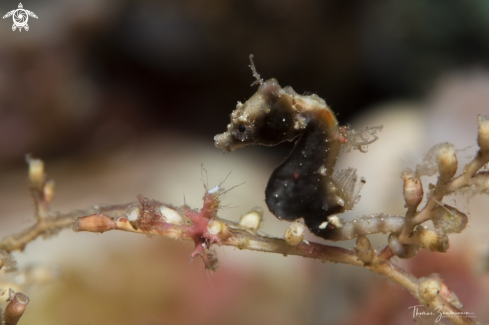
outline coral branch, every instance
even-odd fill
[[[10,289],[10,294],[9,303],[6,308],[3,316],[4,320],[3,324],[8,325],[16,325],[20,319],[24,312],[26,307],[29,302],[29,298],[25,295],[21,293],[16,293]]]
[[[109,213],[112,215],[125,215],[127,209],[136,203],[129,203],[131,204],[117,205],[97,206],[84,210],[77,210],[67,214],[55,213],[48,213],[45,218],[37,218],[37,222],[32,226],[17,234],[3,238],[0,242],[0,249],[9,252],[18,250],[22,251],[28,243],[34,240],[39,236],[48,237],[57,233],[63,229],[71,228],[74,220],[79,217],[97,213]]]
[[[308,243],[304,242],[297,246],[291,246],[284,239],[254,234],[234,223],[221,219],[217,219],[226,225],[229,229],[225,239],[219,236],[220,244],[226,246],[232,246],[242,250],[243,249],[265,252],[276,253],[284,255],[296,255],[325,261],[342,263],[360,266],[364,264],[356,257],[356,253],[352,250],[310,242]],[[187,234],[185,228],[179,225],[173,225],[166,227],[163,231],[156,228],[148,232],[134,228],[132,224],[124,217],[119,218],[114,224],[117,225],[111,229],[99,230],[92,230],[92,226],[84,227],[86,218],[93,220],[99,217],[105,224],[108,216],[100,214],[96,214],[85,217],[78,218],[74,223],[73,227],[73,231],[103,232],[110,230],[119,230],[136,233],[154,235],[181,240],[193,240]]]
[[[0,249],[9,252],[17,250],[22,251],[28,243],[40,236],[47,237],[55,234],[63,229],[70,228],[74,220],[79,217],[97,213],[107,213],[124,215],[129,207],[135,205],[133,203],[122,205],[95,206],[89,209],[83,210],[79,210],[66,214],[56,213],[50,212],[49,206],[54,194],[54,181],[47,179],[44,170],[44,163],[39,159],[35,159],[27,155],[26,160],[29,166],[29,178],[31,194],[34,201],[36,222],[35,224],[20,233],[3,238],[0,242]]]
[[[208,263],[217,263],[215,256],[211,255],[209,238],[215,243],[226,246],[230,246],[242,249],[281,254],[286,255],[295,255],[330,262],[366,267],[372,271],[383,275],[409,290],[416,298],[421,299],[418,292],[420,283],[414,276],[392,264],[389,260],[392,254],[388,246],[378,254],[375,250],[370,263],[366,263],[355,250],[321,244],[312,242],[308,243],[304,242],[296,246],[289,245],[285,239],[270,237],[257,234],[236,223],[214,217],[211,222],[217,221],[225,224],[217,234],[209,234],[207,228],[197,235],[201,240],[192,236],[192,227],[181,224],[170,224],[163,221],[164,227],[155,227],[149,230],[144,230],[136,226],[137,222],[129,220],[125,214],[134,208],[135,203],[99,208],[98,211],[103,211],[108,214],[96,213],[74,219],[73,226],[74,231],[104,232],[111,230],[118,230],[148,235],[153,235],[182,240],[193,240],[198,242],[201,248],[196,255],[200,255]],[[447,299],[440,294],[431,301],[429,307],[442,306],[441,312],[456,314],[461,312],[456,306],[449,303]],[[93,210],[93,208],[83,211],[78,211],[64,215],[58,214],[59,220],[71,220],[76,216]],[[470,319],[462,318],[451,319],[454,324],[474,324]],[[207,193],[207,203],[214,198]],[[194,215],[193,219],[198,221],[198,217]],[[192,215],[189,210],[186,215]]]
[[[452,324],[459,325],[465,325],[476,324],[472,319],[465,317],[461,317],[464,313],[453,301],[451,302],[442,295],[442,291],[436,292],[430,301],[426,302],[423,298],[426,296],[420,295],[420,290],[422,290],[424,286],[424,279],[419,279],[419,280],[409,273],[398,267],[390,263],[381,263],[371,266],[364,266],[375,272],[383,275],[410,291],[410,293],[420,301],[424,306],[436,309],[438,313],[445,315]],[[440,282],[440,286],[447,288],[444,283]]]
[[[489,162],[489,117],[485,116],[479,116],[479,133],[478,140],[479,150],[473,160],[465,166],[462,174],[453,179],[457,169],[457,158],[452,145],[448,144],[444,144],[436,146],[432,149],[425,160],[425,165],[429,164],[430,156],[437,154],[439,177],[437,182],[433,189],[425,206],[418,213],[413,207],[408,205],[408,210],[406,214],[406,221],[399,236],[399,241],[404,244],[408,244],[413,242],[412,234],[416,226],[421,224],[428,220],[432,220],[436,219],[437,211],[438,207],[445,207],[441,202],[445,196],[455,193],[456,191],[478,193],[489,193],[489,177],[487,171],[480,171],[481,168]],[[448,215],[452,217],[453,223],[449,228],[460,228],[462,223],[464,228],[466,223],[465,218],[454,218],[458,215],[464,215],[459,212],[455,213],[448,210]],[[423,174],[433,175],[434,173],[425,166],[418,166],[416,174],[418,178]],[[446,231],[437,227],[436,222],[434,222],[438,232],[444,237]]]
[[[211,189],[206,188],[202,210],[192,210],[188,206],[176,207],[138,196],[138,202],[120,205],[98,206],[65,214],[50,212],[49,204],[54,194],[54,182],[45,178],[43,161],[28,157],[30,186],[35,205],[37,223],[20,233],[3,239],[0,243],[0,266],[14,263],[8,253],[15,250],[23,250],[25,245],[41,235],[45,237],[70,226],[75,232],[84,231],[101,233],[112,230],[117,230],[155,236],[194,241],[195,248],[190,257],[201,256],[208,270],[216,271],[218,265],[217,254],[211,249],[214,244],[285,255],[295,255],[318,260],[364,267],[388,278],[405,288],[425,306],[435,308],[454,324],[475,324],[461,310],[462,306],[453,292],[436,276],[418,279],[411,274],[393,264],[391,260],[393,256],[408,258],[415,256],[419,248],[445,253],[449,246],[447,234],[460,232],[467,226],[468,218],[464,213],[442,203],[443,198],[457,191],[474,194],[489,193],[489,172],[479,170],[489,162],[489,123],[487,117],[479,117],[479,150],[473,161],[466,165],[462,174],[454,178],[458,163],[454,148],[449,143],[435,146],[423,164],[419,165],[415,173],[407,169],[402,175],[404,186],[403,190],[407,210],[405,216],[393,216],[382,213],[344,223],[336,215],[332,215],[324,222],[318,225],[317,233],[328,227],[329,238],[334,241],[357,238],[356,245],[352,250],[303,240],[304,224],[296,221],[287,228],[284,239],[261,235],[258,230],[262,221],[262,210],[256,208],[244,215],[238,223],[219,218],[217,214],[223,197],[227,192],[221,184]],[[25,295],[12,293],[10,302],[5,313],[5,324],[16,324],[29,300]],[[427,174],[434,175],[438,171],[439,175],[436,185],[431,186],[425,206],[418,212],[418,207],[424,195],[420,177]],[[387,246],[380,252],[375,251],[366,235],[375,233],[390,233]],[[432,219],[435,230],[430,230],[421,223]],[[434,167],[433,158],[438,162]]]
[[[419,295],[420,286],[422,282],[411,274],[392,264],[389,260],[393,255],[388,246],[382,252],[370,251],[370,263],[363,259],[367,254],[358,253],[358,249],[354,250],[311,242],[304,242],[296,246],[289,245],[285,239],[259,235],[235,223],[221,219],[214,219],[225,224],[226,232],[219,232],[214,239],[216,244],[250,250],[287,255],[295,255],[327,262],[340,263],[365,267],[388,278],[409,290],[413,296],[426,306],[431,307],[439,307],[440,312],[455,315],[463,312],[454,304],[449,302],[441,293],[435,295],[431,301],[427,302]],[[184,226],[177,224],[168,224],[164,227],[156,227],[148,232],[134,227],[134,222],[130,222],[125,216],[116,220],[110,219],[107,215],[96,214],[85,217],[79,218],[73,224],[74,231],[83,231],[102,232],[110,230],[119,230],[143,234],[147,234],[182,240],[196,240],[188,235],[188,229]],[[90,224],[99,217],[101,223],[116,226],[94,230]],[[455,317],[449,319],[455,324],[475,324],[471,319]],[[199,243],[204,246],[199,253],[205,261],[210,245],[203,240]],[[368,252],[368,248],[361,252]],[[200,236],[205,237],[205,232]],[[442,286],[447,286],[440,281]],[[90,223],[85,222],[90,219]]]

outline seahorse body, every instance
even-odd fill
[[[351,200],[351,193],[346,193],[340,184],[335,183],[333,175],[335,165],[342,144],[345,140],[332,110],[326,105],[325,101],[316,95],[303,96],[298,94],[290,87],[281,88],[276,79],[270,79],[261,83],[256,93],[243,104],[239,102],[231,115],[231,122],[227,127],[227,131],[215,136],[215,145],[226,153],[250,144],[271,146],[298,138],[294,148],[285,161],[274,170],[268,182],[265,193],[268,208],[277,218],[292,221],[302,217],[310,230],[318,236],[328,239],[328,234],[334,229],[334,225],[325,223],[330,215],[345,212],[345,201]]]

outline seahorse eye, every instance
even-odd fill
[[[244,133],[246,131],[246,127],[245,125],[241,125],[238,127],[238,131],[241,133]]]

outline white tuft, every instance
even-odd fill
[[[343,226],[341,221],[337,216],[333,215],[334,216],[329,216],[328,219],[331,224],[337,228],[341,228]]]
[[[328,221],[324,221],[324,222],[320,224],[319,229],[326,229],[327,225],[328,225]]]

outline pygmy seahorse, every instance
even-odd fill
[[[281,220],[293,221],[302,217],[308,228],[315,234],[326,239],[341,224],[334,215],[341,213],[353,206],[356,196],[352,194],[354,186],[345,187],[349,182],[338,181],[334,176],[334,169],[342,144],[346,142],[345,129],[339,127],[338,122],[333,112],[322,98],[314,94],[306,96],[298,94],[290,87],[281,88],[276,79],[261,80],[251,60],[251,67],[254,75],[259,85],[257,92],[244,103],[239,102],[231,115],[231,122],[227,127],[227,131],[214,137],[215,145],[226,153],[250,144],[271,146],[298,138],[293,150],[283,163],[276,168],[269,179],[265,192],[266,203],[271,213]],[[341,176],[353,179],[356,183],[356,171]]]

